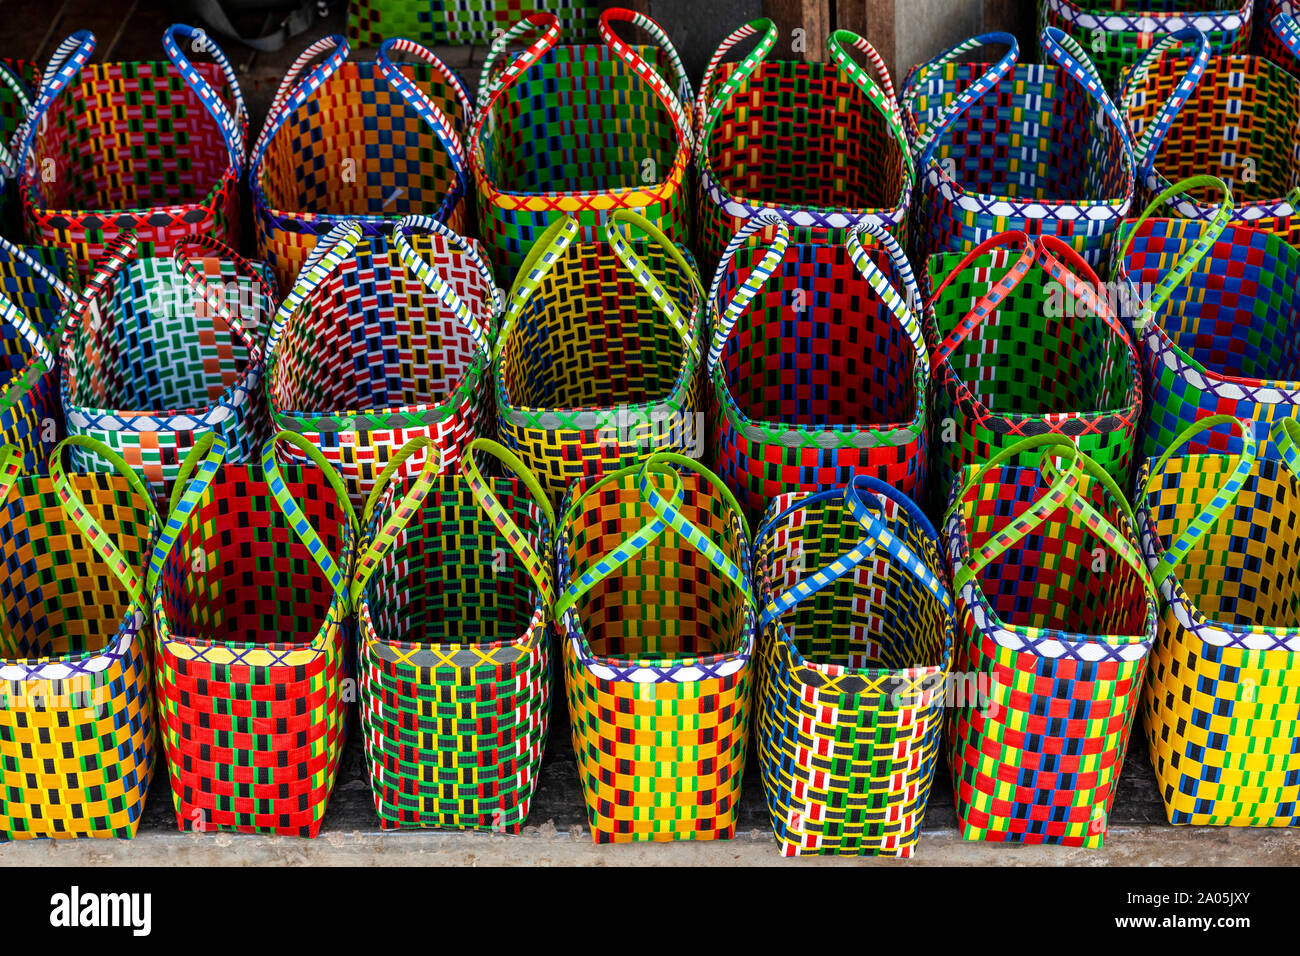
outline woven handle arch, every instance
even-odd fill
[[[564,252],[579,236],[581,229],[576,219],[567,215],[555,218],[534,243],[526,254],[506,299],[506,305],[493,354],[494,361],[498,359],[524,305],[533,294]]]
[[[18,261],[37,275],[52,288],[66,309],[77,297],[77,293],[63,279],[34,257],[29,254],[24,247],[0,236],[0,248],[5,254]]]
[[[915,161],[903,126],[901,109],[891,77],[882,57],[870,42],[852,30],[838,29],[831,34],[827,41],[827,47],[833,62],[866,97],[883,118],[903,157],[909,178],[915,174]],[[872,68],[880,78],[879,85],[849,54],[848,49],[855,49],[864,54]]]
[[[681,314],[681,310],[652,271],[636,253],[627,239],[617,227],[619,223],[624,223],[644,233],[667,253],[689,279],[697,297],[703,299],[703,289],[697,274],[676,244],[655,225],[637,213],[623,208],[614,212],[606,222],[606,238],[614,252],[631,273],[635,281],[651,298],[681,337],[686,348],[696,359],[700,358],[700,347],[691,327],[692,321]]]
[[[744,86],[755,71],[767,58],[775,46],[779,35],[776,25],[770,18],[759,18],[739,27],[721,41],[708,63],[701,83],[695,108],[697,128],[695,139],[698,156],[707,149],[709,138],[724,108],[734,95]],[[760,35],[759,41],[728,76],[719,89],[717,95],[710,98],[714,75],[728,52],[739,43],[755,35]]]
[[[487,357],[491,357],[495,321],[501,310],[501,298],[492,273],[473,244],[442,222],[424,215],[408,215],[393,225],[392,238],[402,264],[424,285],[470,334],[477,348]],[[460,250],[483,279],[491,299],[491,311],[485,327],[479,323],[471,309],[445,278],[416,251],[406,233],[417,232],[440,235],[450,245]]]
[[[69,334],[75,331],[88,311],[93,309],[98,316],[97,298],[106,294],[110,284],[118,277],[128,262],[137,257],[139,246],[139,238],[135,230],[127,230],[110,242],[106,248],[104,256],[95,264],[95,268],[79,296],[75,296],[66,314],[64,332]]]
[[[790,242],[790,231],[783,218],[772,212],[764,211],[747,219],[728,244],[718,264],[709,293],[710,310],[716,308],[719,301],[722,278],[737,253],[750,237],[768,227],[774,227],[776,231],[774,240],[726,305],[720,311],[708,352],[707,371],[710,377],[714,374],[725,346],[740,317],[753,299],[780,266]]]
[[[964,256],[932,291],[927,307],[932,307],[952,281],[979,258],[997,249],[1020,247],[1022,252],[994,286],[974,304],[936,347],[931,357],[931,366],[937,366],[948,360],[980,325],[995,313],[1002,302],[1024,280],[1038,256],[1036,243],[1022,231],[1014,230],[993,236],[981,243]]]
[[[295,59],[278,86],[260,132],[253,146],[250,169],[255,171],[259,169],[271,139],[293,113],[307,101],[345,62],[350,52],[346,38],[337,34],[324,37],[313,42]],[[329,54],[322,62],[316,65],[304,79],[300,79],[304,70],[322,54]]]
[[[1127,75],[1120,94],[1126,112],[1132,112],[1136,95],[1153,66],[1161,60],[1169,50],[1189,41],[1196,41],[1196,53],[1188,59],[1186,71],[1153,120],[1142,131],[1135,146],[1139,182],[1150,185],[1154,174],[1154,164],[1161,144],[1175,120],[1206,73],[1211,55],[1208,39],[1193,25],[1161,37]]]
[[[443,77],[453,89],[466,117],[473,116],[473,107],[463,84],[443,60],[422,44],[403,38],[392,38],[384,41],[379,50],[376,61],[381,75],[408,106],[418,114],[430,128],[447,153],[462,190],[469,191],[469,179],[467,154],[451,120],[391,59],[393,53],[402,53],[428,64]]]
[[[24,84],[8,67],[0,62],[0,82],[14,94],[21,117],[15,136],[22,126],[32,108],[32,101]],[[10,146],[17,144],[0,141],[0,177],[9,178],[17,175],[18,163]]]
[[[39,364],[43,366],[43,371],[36,374],[43,374],[54,369],[56,365],[55,357],[44,337],[28,318],[25,311],[5,295],[0,292],[0,321],[13,327],[21,338],[31,347]],[[15,384],[12,380],[0,386],[0,393],[7,396],[12,390]],[[7,411],[7,403],[0,410]]]
[[[929,380],[930,360],[920,319],[923,309],[921,295],[911,265],[899,243],[884,225],[873,220],[865,220],[846,230],[845,247],[855,267],[899,322],[907,335],[922,367],[925,380]],[[861,233],[868,234],[883,247],[901,278],[904,286],[905,298],[869,256],[861,242]]]
[[[676,49],[667,34],[658,23],[645,14],[619,7],[602,10],[598,25],[599,35],[614,53],[631,67],[634,73],[651,87],[656,96],[670,113],[680,141],[686,148],[689,156],[694,146],[694,133],[689,107],[694,98],[686,70]],[[664,52],[673,71],[677,86],[675,91],[667,80],[630,45],[614,32],[613,25],[616,21],[629,23],[648,33]]]
[[[995,32],[977,36],[961,42],[919,67],[909,88],[914,92],[921,88],[927,75],[971,51],[990,45],[1007,46],[1007,52],[987,68],[984,73],[952,102],[933,125],[925,130],[917,130],[918,142],[912,144],[917,153],[917,168],[923,170],[928,168],[934,150],[943,133],[975,103],[980,100],[1014,69],[1019,57],[1018,40],[1009,33]]]
[[[54,100],[78,76],[95,49],[96,39],[89,31],[81,30],[73,33],[61,41],[42,72],[36,97],[23,122],[15,133],[13,141],[16,145],[14,159],[21,168],[21,175],[35,178],[35,168],[28,160],[34,159],[34,140]]]
[[[163,47],[168,58],[180,73],[186,84],[199,98],[204,108],[217,124],[228,149],[231,165],[237,177],[242,175],[247,157],[246,137],[248,122],[248,113],[237,76],[228,58],[206,31],[183,24],[174,24],[164,32]],[[236,111],[233,116],[218,93],[201,73],[195,68],[181,46],[184,40],[189,40],[194,52],[206,52],[215,61],[230,87]]]
[[[478,114],[470,141],[477,144],[481,129],[495,100],[517,81],[530,67],[558,45],[561,38],[558,19],[554,14],[539,11],[527,15],[496,36],[489,46],[480,73],[476,106]],[[507,50],[511,44],[535,32],[539,34],[526,49],[497,73],[496,62]]]
[[[344,220],[337,223],[315,245],[300,271],[296,281],[274,314],[266,339],[265,353],[269,361],[274,361],[282,337],[290,319],[295,315],[309,296],[348,258],[352,256],[363,238],[363,229],[356,220]]]
[[[261,346],[240,319],[227,305],[225,292],[213,286],[185,251],[193,247],[218,258],[232,262],[240,272],[254,281],[268,301],[275,303],[279,296],[268,282],[261,269],[219,240],[207,234],[195,232],[187,235],[176,243],[173,250],[173,260],[177,268],[187,281],[193,293],[201,297],[211,317],[224,321],[230,332],[247,351],[251,362],[258,362],[264,358]]]

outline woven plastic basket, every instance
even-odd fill
[[[1013,36],[997,32],[969,39],[912,71],[906,80],[901,99],[905,126],[917,155],[918,196],[914,206],[913,260],[919,262],[940,251],[966,252],[995,235],[1013,230],[1062,238],[1095,267],[1104,261],[1113,237],[1134,199],[1135,168],[1131,142],[1124,122],[1086,54],[1074,40],[1055,28],[1046,28],[1040,39],[1045,55],[1043,64],[1018,64],[1019,48]],[[969,63],[960,58],[990,44],[1009,48],[997,63]]]
[[[553,501],[558,501],[577,478],[598,477],[631,465],[658,451],[674,451],[699,459],[704,453],[703,332],[705,324],[704,295],[693,259],[644,218],[625,210],[612,214],[600,241],[580,241],[578,221],[568,217],[558,220],[533,250],[512,291],[498,344],[499,354],[495,378],[500,436],[536,476]]]
[[[921,830],[943,734],[945,692],[954,641],[953,609],[937,535],[916,504],[887,484],[860,474],[845,488],[811,494],[795,493],[779,496],[767,511],[755,547],[755,576],[761,607],[757,746],[767,805],[782,854],[788,856],[825,853],[911,856]]]
[[[855,474],[871,474],[911,496],[923,488],[928,406],[929,363],[919,321],[921,302],[912,270],[900,247],[883,225],[868,221],[844,232],[844,241],[831,242],[802,232],[791,238],[784,220],[768,211],[750,218],[726,248],[711,286],[711,339],[708,364],[714,400],[709,446],[722,476],[755,520],[775,496],[795,490],[811,491],[845,485]],[[770,227],[775,237],[771,246],[753,245],[749,237]],[[864,247],[863,235],[876,241]]]
[[[1264,15],[1256,19],[1255,30],[1260,39],[1260,47],[1262,54],[1287,69],[1294,76],[1300,79],[1300,57],[1283,37],[1277,17],[1284,14],[1289,16],[1295,21],[1300,22],[1300,5],[1293,0],[1265,0],[1263,5]]]
[[[220,48],[202,31],[179,23],[167,29],[162,40],[167,61],[86,64],[96,44],[93,35],[81,30],[64,40],[43,72],[41,85],[16,149],[27,237],[36,243],[67,248],[84,278],[119,236],[135,231],[147,255],[168,256],[176,243],[197,232],[236,248],[239,237],[239,185],[246,157],[247,114],[235,72]],[[213,62],[192,63],[184,48],[209,55]]]
[[[257,317],[261,327],[275,306],[274,282],[267,273],[211,238],[198,233],[176,243],[172,259],[142,256],[133,233],[116,239],[68,313],[62,349],[62,399],[68,434],[92,436],[115,450],[147,478],[160,502],[165,500],[186,454],[204,434],[219,433],[226,439],[233,461],[254,459],[270,428],[262,381],[265,365],[262,348],[241,317]],[[100,470],[105,464],[81,445],[73,448],[73,462],[79,470]],[[189,258],[192,249],[203,258]]]
[[[489,351],[500,310],[499,294],[476,243],[425,217],[407,217],[393,224],[390,235],[363,238],[360,224],[345,220],[320,242],[275,316],[267,339],[269,401],[274,424],[305,436],[342,475],[355,508],[361,509],[389,458],[414,437],[431,437],[446,466],[454,465],[472,438],[493,432]],[[404,460],[402,477],[414,477],[423,465],[423,454]],[[294,445],[280,447],[289,460],[305,461]]]
[[[387,236],[398,218],[421,214],[447,224],[456,232],[467,233],[472,225],[469,172],[463,142],[474,109],[462,81],[441,59],[416,42],[398,39],[383,43],[375,62],[348,61],[349,47],[342,37],[334,34],[311,43],[291,65],[278,89],[252,153],[249,181],[254,201],[258,253],[273,267],[282,289],[289,289],[318,240],[345,219],[356,220],[367,236]],[[401,55],[417,60],[413,65],[393,62]]]
[[[404,37],[439,45],[487,45],[512,25],[519,16],[544,11],[555,15],[564,35],[585,39],[595,35],[598,4],[585,0],[515,0],[503,3],[493,0],[348,0],[348,39],[363,46],[378,46],[385,38]]]
[[[1221,182],[1203,177],[1181,183],[1156,199],[1128,231],[1116,273],[1143,304],[1135,323],[1147,389],[1144,456],[1155,457],[1167,450],[1188,427],[1206,416],[1223,414],[1251,423],[1262,458],[1280,457],[1272,438],[1279,418],[1300,418],[1300,345],[1296,332],[1300,308],[1300,250],[1276,236],[1229,221],[1234,200]],[[1178,192],[1191,188],[1220,190],[1223,197],[1216,220],[1151,219]],[[1190,439],[1187,454],[1238,453],[1241,448],[1232,428],[1223,426]]]
[[[728,839],[735,831],[749,728],[755,621],[748,534],[739,505],[717,478],[691,459],[663,452],[640,464],[600,479],[576,482],[565,500],[559,529],[556,619],[562,628],[565,680],[574,749],[595,842]]]
[[[356,691],[344,692],[353,672],[351,609],[348,590],[358,527],[341,480],[321,455],[301,437],[282,431],[265,444],[259,465],[228,464],[224,439],[209,433],[188,456],[151,564],[154,659],[160,715],[179,829],[193,831],[228,830],[314,837],[319,829],[347,735],[347,715]],[[276,461],[277,442],[294,442],[311,457],[314,467],[280,466]]]
[[[1300,666],[1300,622],[1296,567],[1300,467],[1294,442],[1300,435],[1296,421],[1281,420],[1275,441],[1288,452],[1283,459],[1258,458],[1250,421],[1233,426],[1241,438],[1241,455],[1167,455],[1145,464],[1138,478],[1138,521],[1146,559],[1164,600],[1164,610],[1142,706],[1149,753],[1169,821],[1175,824],[1249,826],[1300,826]],[[1199,422],[1185,437],[1218,423],[1218,415]]]
[[[1207,186],[1169,195],[1170,186],[1191,176],[1223,179],[1233,189],[1232,223],[1277,234],[1293,245],[1300,245],[1300,97],[1300,80],[1269,59],[1245,55],[1212,55],[1205,37],[1194,29],[1184,29],[1161,40],[1127,77],[1120,100],[1135,140],[1141,198],[1145,203],[1158,194],[1165,195],[1168,215],[1211,222],[1219,215],[1219,190]],[[1300,25],[1286,15],[1278,19],[1279,34],[1300,57]],[[1174,56],[1185,43],[1194,49],[1194,55]]]
[[[699,188],[699,249],[708,269],[715,265],[732,237],[750,219],[762,212],[780,216],[790,228],[817,229],[816,241],[829,242],[841,237],[825,233],[872,222],[903,238],[916,173],[890,75],[876,50],[863,38],[848,30],[836,30],[829,38],[827,63],[768,59],[779,38],[774,22],[761,18],[738,29],[721,42],[706,71],[696,105]],[[722,58],[741,40],[762,33],[756,47],[738,63],[722,63]],[[868,70],[851,58],[854,51],[864,55]],[[772,241],[771,229],[761,238]]]
[[[417,478],[378,482],[362,521],[369,531],[351,590],[358,615],[360,713],[370,784],[382,828],[447,827],[519,832],[527,817],[548,733],[550,706],[553,513],[539,484],[516,457],[498,444],[482,438],[471,443],[455,472],[438,478],[438,453],[424,437],[402,449],[407,455],[424,445],[426,464]],[[499,459],[514,477],[485,478],[474,459],[481,452]],[[386,475],[397,472],[391,461]]]
[[[50,476],[20,476],[21,454],[11,446],[0,449],[0,553],[6,572],[0,591],[0,778],[0,839],[133,836],[139,823],[154,764],[155,730],[147,647],[149,636],[145,571],[161,523],[142,481],[109,448],[97,448],[117,469],[114,473],[66,474],[62,457],[66,447],[95,445],[90,439],[73,438],[54,448]]]
[[[599,31],[602,42],[560,45],[561,31],[553,14],[532,13],[499,36],[488,50],[481,75],[470,159],[478,191],[481,233],[502,283],[512,282],[530,248],[558,216],[575,216],[591,240],[604,220],[617,210],[636,210],[684,248],[688,245],[690,208],[688,173],[692,149],[691,90],[683,65],[664,31],[649,17],[615,7],[601,13]],[[658,46],[630,46],[612,30],[614,22],[628,22],[650,35]],[[509,45],[535,33],[540,35],[509,64],[500,63]]]
[[[18,161],[11,148],[11,142],[21,125],[25,122],[32,105],[31,91],[39,84],[39,73],[33,65],[20,60],[0,59],[0,236],[19,236],[21,232],[21,206],[17,191]]]
[[[967,254],[949,253],[932,256],[921,282],[926,297],[925,332],[934,365],[933,446],[937,462],[939,502],[943,504],[966,466],[981,464],[1023,437],[1050,434],[1065,435],[1123,486],[1128,485],[1142,412],[1142,385],[1138,353],[1095,272],[1072,248],[1051,235],[1031,239],[1022,233],[1009,233],[990,239]]]
[[[945,545],[953,575],[959,635],[953,670],[962,680],[954,689],[949,727],[950,753],[959,827],[965,839],[1100,847],[1104,839],[1158,621],[1156,595],[1142,559],[1123,492],[1102,467],[1089,459],[1066,437],[1051,435],[1028,439],[999,453],[977,471],[969,469],[965,489],[955,488],[945,526]],[[1015,467],[1011,460],[1040,449],[1039,468]],[[1057,455],[1068,459],[1064,467],[1054,464]]]

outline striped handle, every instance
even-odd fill
[[[240,318],[227,307],[224,283],[214,284],[209,280],[185,250],[196,248],[205,253],[205,258],[214,257],[232,262],[239,272],[253,280],[267,301],[274,303],[278,300],[277,290],[268,282],[260,267],[241,256],[223,242],[205,233],[194,232],[175,243],[173,251],[173,261],[188,283],[193,293],[201,298],[211,317],[223,321],[231,334],[246,350],[251,362],[260,362],[263,358],[262,349],[255,337],[250,334]]]
[[[237,76],[228,58],[206,31],[183,24],[174,24],[165,31],[163,38],[164,51],[171,62],[180,73],[186,84],[198,97],[204,108],[217,124],[228,149],[231,165],[238,178],[242,173],[246,159],[248,114]],[[189,40],[193,51],[208,53],[217,64],[230,88],[235,107],[233,116],[219,94],[202,74],[195,68],[183,49],[181,41]]]
[[[224,464],[229,449],[224,436],[209,430],[201,435],[180,464],[170,497],[168,513],[149,563],[149,590],[153,591],[174,546],[190,517],[214,479],[219,468]]]
[[[657,22],[645,14],[623,8],[613,7],[603,11],[599,19],[599,34],[614,54],[628,64],[636,75],[646,82],[671,115],[679,140],[689,151],[693,149],[694,135],[688,105],[694,100],[688,75],[677,51],[666,33]],[[666,79],[629,44],[618,37],[613,28],[615,22],[630,23],[647,33],[664,52],[673,71],[677,86],[675,91]]]
[[[776,25],[771,19],[762,18],[751,21],[729,34],[719,45],[710,59],[703,77],[695,108],[697,128],[696,137],[697,155],[702,155],[707,149],[708,141],[724,108],[771,53],[779,36]],[[724,81],[715,96],[710,97],[714,76],[723,59],[732,48],[744,40],[761,33],[759,41]]]
[[[1134,145],[1126,119],[1122,116],[1107,89],[1094,64],[1080,44],[1072,37],[1059,28],[1048,26],[1040,34],[1040,48],[1059,66],[1082,86],[1086,94],[1097,103],[1119,135],[1130,163],[1134,163]]]
[[[532,246],[523,261],[507,298],[506,308],[497,337],[493,358],[498,359],[524,305],[530,298],[567,248],[573,243],[580,233],[580,228],[576,219],[566,215],[554,219]]]
[[[1279,457],[1296,478],[1300,480],[1300,420],[1288,417],[1277,420],[1271,436],[1273,442],[1279,453]]]
[[[8,67],[0,62],[0,82],[14,94],[21,119],[18,127],[15,131],[15,137],[32,108],[32,102],[24,83]],[[19,173],[18,163],[8,143],[0,142],[0,178],[12,178]]]
[[[1105,298],[1098,294],[1102,287],[1101,280],[1090,264],[1070,245],[1053,235],[1045,234],[1037,238],[1037,260],[1052,279],[1064,286],[1065,295],[1080,302],[1083,308],[1066,311],[1072,322],[1084,321],[1084,317],[1098,317],[1128,348],[1134,369],[1141,369],[1141,358],[1134,341]]]
[[[929,357],[920,320],[923,308],[921,297],[911,265],[898,242],[884,225],[874,220],[865,220],[847,230],[845,246],[851,260],[858,272],[867,282],[902,326],[910,341],[923,371],[924,378],[928,381],[930,370]],[[902,280],[906,299],[868,255],[861,241],[861,233],[869,234],[885,250]]]
[[[343,35],[329,35],[313,42],[295,59],[278,86],[258,137],[252,151],[250,180],[255,182],[265,153],[273,136],[295,111],[307,101],[345,62],[349,54],[349,47]],[[305,80],[298,79],[310,63],[326,52],[330,55],[310,71]]]
[[[1196,43],[1196,53],[1188,59],[1186,71],[1168,98],[1161,106],[1155,118],[1139,134],[1135,147],[1138,166],[1137,174],[1139,182],[1154,188],[1154,165],[1161,144],[1175,120],[1206,73],[1211,55],[1208,39],[1196,28],[1190,26],[1164,36],[1154,44],[1146,55],[1127,74],[1120,95],[1126,115],[1132,116],[1136,108],[1136,96],[1145,85],[1146,78],[1152,67],[1160,61],[1170,49],[1193,39]]]
[[[1300,59],[1300,23],[1295,14],[1286,11],[1292,8],[1284,6],[1283,11],[1273,18],[1271,25],[1275,35],[1295,58]],[[1294,9],[1300,10],[1300,6]]]
[[[357,220],[344,220],[337,223],[315,245],[299,273],[294,285],[276,311],[266,338],[265,353],[268,363],[274,368],[279,342],[289,321],[299,310],[307,298],[346,260],[352,256],[363,238],[363,231]],[[267,387],[272,387],[268,376]]]
[[[865,38],[847,29],[838,29],[829,36],[827,45],[832,61],[867,98],[883,118],[903,157],[910,181],[915,172],[915,162],[903,127],[901,110],[891,77],[882,57]],[[879,85],[849,54],[849,48],[863,53],[872,68],[880,78]]]
[[[10,326],[17,332],[18,336],[30,346],[39,364],[45,367],[37,375],[53,370],[56,365],[55,357],[48,344],[40,332],[29,320],[24,310],[5,295],[0,292],[0,321]],[[9,394],[14,383],[12,379],[1,386],[3,390],[0,394]],[[8,412],[7,402],[0,411]]]
[[[52,288],[65,307],[69,305],[76,299],[77,295],[73,288],[41,262],[27,252],[26,248],[0,236],[0,248],[7,256],[20,262],[38,276]]]
[[[13,486],[21,475],[24,456],[20,449],[12,445],[0,446],[0,506],[4,505]]]
[[[689,263],[679,248],[656,226],[637,213],[624,209],[615,211],[606,222],[606,237],[613,251],[628,269],[636,282],[650,297],[658,308],[663,312],[680,336],[688,352],[700,360],[700,349],[692,319],[682,315],[680,308],[653,272],[636,253],[628,240],[617,227],[620,222],[642,232],[669,254],[690,281],[698,299],[703,299],[703,290],[695,268]]]
[[[973,37],[956,45],[928,62],[918,69],[904,95],[915,94],[920,90],[926,76],[962,55],[987,45],[1005,45],[1008,49],[1002,57],[991,65],[944,110],[935,124],[923,131],[918,129],[919,142],[913,145],[918,155],[917,166],[922,170],[927,169],[932,160],[933,153],[943,133],[1013,70],[1018,60],[1018,42],[1012,34],[997,32]]]
[[[559,44],[561,36],[557,17],[550,13],[538,11],[527,15],[496,37],[489,46],[481,70],[476,104],[477,116],[471,141],[477,144],[481,128],[496,99],[502,95],[533,65]],[[496,62],[506,51],[511,44],[533,33],[539,34],[525,50],[497,73]]]
[[[790,242],[790,232],[782,217],[773,212],[763,211],[747,219],[728,244],[718,264],[709,293],[709,309],[717,311],[708,357],[707,371],[711,378],[718,365],[722,353],[733,330],[749,304],[780,266]],[[775,227],[777,234],[760,261],[755,265],[725,307],[719,308],[722,277],[730,266],[735,255],[750,237],[770,226]]]
[[[427,216],[412,215],[404,217],[393,225],[392,238],[404,267],[419,278],[422,283],[470,334],[477,348],[490,360],[492,336],[496,319],[501,309],[500,293],[490,270],[475,247],[447,225]],[[408,237],[408,231],[439,235],[451,246],[461,251],[480,275],[485,283],[491,303],[491,313],[487,318],[486,326],[480,323],[472,310],[439,271],[422,257],[413,247]]]
[[[469,190],[469,176],[465,149],[450,118],[433,102],[431,98],[393,63],[391,58],[394,53],[404,54],[429,64],[453,89],[466,117],[473,116],[473,108],[462,82],[439,57],[426,47],[414,41],[401,38],[394,38],[384,41],[379,50],[376,62],[381,75],[398,95],[430,128],[447,153],[462,191]]]
[[[136,230],[127,230],[109,243],[102,258],[95,265],[94,270],[79,296],[75,296],[66,316],[64,330],[66,344],[70,335],[77,329],[86,313],[91,310],[98,310],[98,300],[106,295],[111,283],[119,276],[128,262],[137,258],[139,241]]]
[[[17,146],[14,151],[16,163],[23,168],[18,172],[34,176],[34,169],[29,166],[36,135],[55,98],[76,79],[94,51],[96,43],[95,36],[88,31],[82,30],[69,35],[61,42],[43,70],[36,98],[25,119],[16,132],[13,141]]]
[[[992,288],[973,305],[936,348],[931,356],[932,366],[938,366],[949,360],[979,325],[995,314],[1002,301],[1024,280],[1038,255],[1036,244],[1023,231],[1009,231],[989,238],[970,251],[944,278],[933,291],[925,308],[932,309],[950,283],[980,257],[1000,248],[1018,246],[1022,250],[1020,255]]]

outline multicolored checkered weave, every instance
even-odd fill
[[[587,39],[595,35],[598,4],[584,0],[416,0],[348,0],[348,39],[363,46],[378,46],[385,38],[404,37],[439,45],[487,45],[523,15],[543,11],[556,15],[562,34],[579,39]]]
[[[160,523],[144,484],[117,458],[118,473],[66,474],[60,462],[66,443],[54,449],[52,475],[19,477],[20,453],[12,447],[0,449],[0,552],[6,574],[0,586],[0,780],[0,839],[134,836],[155,765],[155,732],[147,647],[149,635],[144,575]]]
[[[787,856],[824,853],[910,856],[919,837],[942,739],[945,691],[954,640],[953,608],[936,533],[917,506],[889,485],[861,474],[846,488],[813,494],[793,493],[777,497],[767,511],[756,544],[755,574],[762,610],[759,659],[758,748],[767,805],[782,853]]]
[[[19,128],[25,121],[32,104],[31,91],[39,86],[39,71],[34,64],[19,60],[0,57],[0,235],[21,235],[21,208],[16,187],[19,165],[10,148],[11,141]]]
[[[555,617],[562,623],[566,686],[573,743],[595,842],[727,839],[735,832],[748,733],[755,620],[748,536],[739,505],[717,478],[690,459],[666,453],[599,480],[576,481],[565,500],[557,550],[559,591]]]
[[[1256,35],[1260,38],[1260,53],[1283,67],[1300,80],[1300,56],[1284,38],[1285,24],[1278,24],[1276,18],[1281,15],[1287,15],[1300,23],[1300,4],[1292,0],[1265,0],[1263,7],[1265,14],[1257,19],[1255,26]]]

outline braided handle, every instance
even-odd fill
[[[524,305],[533,294],[564,252],[578,237],[580,229],[576,219],[568,215],[555,218],[532,246],[521,265],[507,299],[506,307],[497,338],[493,359],[498,359]]]
[[[790,242],[790,232],[784,220],[775,213],[764,211],[749,218],[729,242],[718,264],[709,293],[710,310],[717,308],[723,275],[730,266],[736,254],[752,235],[770,226],[776,227],[775,239],[717,317],[708,355],[707,370],[711,378],[717,366],[723,350],[733,330],[749,304],[780,266]]]
[[[1137,174],[1140,182],[1152,186],[1155,160],[1161,144],[1175,120],[1204,76],[1208,66],[1211,53],[1208,39],[1195,27],[1187,27],[1161,37],[1127,75],[1120,94],[1127,115],[1132,115],[1135,108],[1134,100],[1152,67],[1173,47],[1194,39],[1197,45],[1196,54],[1189,59],[1186,71],[1151,123],[1142,132],[1135,146],[1138,168]]]
[[[242,174],[246,157],[247,110],[237,76],[228,58],[205,31],[183,24],[174,24],[165,31],[163,39],[164,51],[187,85],[199,98],[204,108],[218,125],[228,150],[231,164],[237,178]],[[190,40],[193,51],[208,53],[217,64],[231,89],[236,111],[233,116],[218,93],[201,73],[195,68],[183,49],[180,40]]]
[[[251,178],[255,181],[266,151],[273,136],[295,111],[313,95],[342,65],[349,54],[349,45],[342,35],[329,35],[313,42],[295,59],[278,86],[258,137],[254,145],[250,164]],[[299,77],[309,64],[323,53],[331,54],[313,69],[306,78],[299,82]]]
[[[698,360],[700,356],[700,348],[692,326],[692,320],[684,316],[676,303],[653,272],[636,253],[629,242],[617,227],[618,223],[625,223],[641,231],[668,253],[684,274],[688,276],[698,297],[703,298],[703,290],[696,271],[676,245],[656,225],[629,209],[616,210],[606,223],[606,237],[613,251],[628,269],[636,282],[650,297],[681,337],[686,349]]]
[[[975,303],[935,349],[931,357],[932,365],[937,366],[948,360],[981,324],[997,312],[998,307],[1026,277],[1038,254],[1036,244],[1022,231],[1005,232],[987,239],[969,252],[944,278],[932,292],[926,308],[931,308],[951,282],[980,257],[998,248],[1017,246],[1022,249],[1021,254],[997,283]]]
[[[732,32],[717,47],[708,64],[701,83],[695,108],[697,127],[696,135],[697,155],[703,155],[707,150],[708,141],[725,106],[770,54],[778,38],[778,29],[772,19],[762,18],[751,21]],[[762,33],[757,44],[728,76],[715,96],[710,99],[714,76],[722,60],[733,47],[744,40]]]
[[[401,261],[407,270],[417,276],[423,285],[436,296],[441,304],[456,317],[457,322],[469,332],[477,348],[486,356],[491,356],[492,324],[501,307],[500,295],[491,272],[474,245],[469,242],[444,223],[424,215],[410,215],[402,218],[393,227],[392,237]],[[492,311],[487,327],[480,324],[473,312],[442,274],[416,251],[406,233],[415,231],[439,235],[451,246],[459,249],[483,279],[491,297]]]

